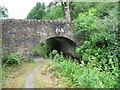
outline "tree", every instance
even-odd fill
[[[77,18],[80,12],[81,14],[81,12],[84,13],[89,11],[89,9],[94,8],[96,9],[99,14],[97,15],[101,18],[105,18],[103,17],[109,15],[108,11],[115,7],[116,6],[118,6],[116,2],[70,2],[70,9],[71,13],[70,11],[71,19],[72,20],[73,20]]]
[[[71,21],[70,14],[69,3],[70,5],[70,0],[66,0],[65,7],[64,7],[66,19],[69,23]]]
[[[43,19],[54,20],[65,20],[65,16],[64,9],[60,2],[51,2],[46,8],[45,15]]]
[[[0,6],[0,18],[8,17],[8,9],[6,7]]]
[[[44,16],[44,19],[53,20],[65,20],[65,17],[64,12],[61,6],[60,5],[58,6],[53,8],[49,10],[48,9],[45,13],[47,14]]]
[[[37,3],[35,7],[33,7],[33,8],[30,12],[27,17],[27,19],[43,19],[43,18],[45,14],[45,4],[43,3]]]

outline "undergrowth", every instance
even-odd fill
[[[13,54],[11,53],[10,55],[6,56],[5,55],[2,59],[2,67],[9,67],[21,64],[22,63],[30,62],[34,62],[33,56],[31,55],[27,60],[23,60],[25,59],[19,56],[21,55],[17,54]]]
[[[4,56],[2,59],[2,66],[8,66],[17,65],[23,62],[23,61],[19,56],[18,54],[11,54],[8,56]]]
[[[94,57],[92,57],[92,58],[87,64],[83,61],[81,61],[80,65],[78,62],[74,62],[68,59],[66,59],[62,56],[64,55],[60,55],[56,52],[58,51],[52,50],[54,51],[50,54],[54,54],[53,60],[57,62],[52,66],[51,71],[54,71],[65,77],[66,77],[66,78],[71,84],[72,85],[78,88],[119,88],[118,79],[118,66],[117,68],[118,62],[117,64],[115,60],[114,62],[114,59],[110,59],[109,62],[111,64],[110,66],[103,63],[102,65],[101,62],[100,62]]]

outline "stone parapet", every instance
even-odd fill
[[[30,23],[34,22],[35,24],[35,22],[48,23],[63,23],[70,24],[74,24],[74,22],[68,22],[65,20],[44,20],[30,19],[1,19],[0,22],[4,22],[2,23],[6,22],[10,23],[8,22],[14,22],[12,23],[17,22],[21,23],[26,22]]]

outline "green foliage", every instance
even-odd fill
[[[77,28],[77,30],[78,34],[84,32],[85,36],[84,34],[85,41],[84,44],[77,49],[77,53],[82,54],[82,59],[85,60],[89,61],[88,56],[93,55],[98,59],[100,60],[105,59],[109,60],[109,56],[114,56],[118,57],[120,48],[119,49],[119,44],[117,35],[118,29],[118,22],[117,18],[118,16],[117,7],[113,8],[109,13],[109,16],[108,16],[103,19],[97,18],[97,16],[95,16],[96,12],[95,9],[93,9],[89,10],[89,14],[87,16],[86,14],[88,13],[83,13],[83,14],[81,13],[78,18],[78,19],[75,20]],[[112,23],[109,23],[110,22]]]
[[[43,18],[45,14],[45,10],[44,12],[45,8],[45,4],[43,3],[37,3],[35,7],[33,7],[33,8],[30,12],[27,17],[27,19],[43,19]]]
[[[78,17],[79,13],[83,12],[81,13],[83,13],[88,11],[91,7],[92,6],[96,5],[94,4],[96,3],[88,2],[79,2],[81,3],[75,2],[71,2],[73,3],[70,3],[71,17],[72,20],[76,19]]]
[[[8,66],[20,64],[20,62],[22,62],[18,54],[11,54],[8,56],[3,57],[2,61],[3,65],[4,66]]]
[[[118,2],[98,2],[94,4],[94,8],[99,12],[99,15],[97,15],[101,18],[105,18],[104,17],[109,15],[109,11],[111,11],[111,9],[116,8],[114,7],[118,6]]]
[[[6,7],[0,6],[0,18],[7,17],[8,17],[8,11]]]
[[[46,14],[43,19],[52,20],[65,20],[64,12],[62,7],[60,6],[58,6],[51,9],[52,10],[48,10],[47,9]]]
[[[54,20],[65,20],[64,10],[63,9],[61,5],[58,5],[54,3],[51,3],[47,6],[46,7],[44,3],[37,3],[35,7],[33,7],[33,8],[30,12],[27,17],[27,19],[41,19]]]
[[[50,53],[49,54],[49,58],[52,59],[53,59],[54,56],[57,55],[57,52],[58,51],[54,50]]]
[[[47,6],[46,7],[44,3],[40,4],[42,3],[37,3],[35,7],[31,10],[27,17],[29,19],[40,19],[55,20],[65,20],[65,15],[64,8],[65,4],[64,2],[60,2],[56,3],[54,2],[52,2]],[[71,19],[73,20],[77,18],[79,14],[79,13],[83,12],[82,13],[88,12],[90,8],[95,8],[97,10],[99,14],[97,16],[101,18],[104,18],[104,16],[107,16],[110,10],[115,7],[118,6],[118,3],[108,2],[101,2],[103,3],[99,2],[71,2],[70,5],[70,9]]]
[[[62,55],[56,54],[53,59],[53,60],[57,62],[52,66],[51,71],[54,71],[65,77],[71,84],[71,85],[76,87],[79,88],[119,88],[119,85],[117,81],[119,80],[117,80],[118,74],[118,67],[115,67],[119,64],[118,63],[114,63],[113,65],[114,60],[112,59],[116,57],[114,57],[108,61],[110,62],[108,63],[112,64],[112,68],[111,66],[112,71],[110,71],[109,72],[108,67],[105,63],[104,69],[105,68],[107,69],[103,70],[99,67],[102,67],[102,65],[98,60],[97,62],[96,57],[92,56],[94,57],[91,56],[91,59],[89,63],[87,64],[86,65],[84,61],[81,61],[81,64],[70,61],[72,60],[65,59]],[[57,55],[57,59],[56,57]],[[62,57],[64,58],[61,58]]]
[[[49,51],[49,49],[47,41],[44,41],[40,43],[33,48],[32,53],[34,55],[39,55],[45,58],[47,55]]]
[[[90,12],[82,13],[80,13],[77,19],[73,20],[76,22],[77,32],[78,34],[82,33],[84,38],[87,39],[88,39],[92,31],[93,34],[96,30],[97,26],[97,19],[99,19],[95,16],[97,13],[96,9],[92,8],[88,11]]]
[[[56,61],[60,61],[64,60],[63,53],[61,51],[60,55],[56,50],[54,50],[49,54],[49,58],[55,60]]]
[[[55,51],[54,49],[52,52],[52,55],[56,55],[57,53],[56,49]]]
[[[88,11],[89,12],[84,13],[80,13],[77,19],[75,20],[77,29],[76,31],[78,34],[79,36],[82,32],[84,35],[83,34],[84,40],[84,42],[80,47],[76,49],[76,52],[80,54],[82,58],[81,59],[82,61],[80,62],[86,66],[82,67],[89,70],[85,71],[84,71],[86,75],[89,71],[89,73],[88,73],[91,79],[89,80],[89,84],[84,85],[86,86],[86,87],[92,84],[94,88],[98,87],[105,88],[118,88],[118,80],[117,82],[118,74],[118,65],[119,51],[120,51],[118,39],[119,39],[117,33],[118,35],[118,8],[116,5],[113,9],[112,7],[111,10],[107,11],[107,16],[105,16],[102,18],[99,17],[99,13],[97,13],[96,9],[93,8]],[[103,78],[102,76],[106,76],[108,77],[104,77],[104,81],[102,80]],[[94,80],[97,81],[98,82],[93,82]],[[87,61],[87,65],[85,64]],[[100,72],[98,73],[96,73],[96,72]],[[95,80],[94,78],[95,78],[97,79]],[[95,72],[94,74],[94,70]],[[91,76],[95,76],[93,77]],[[106,86],[105,84],[106,82]],[[107,84],[108,83],[110,84]],[[97,84],[99,85],[96,85]]]
[[[54,50],[49,54],[49,58],[53,60],[57,62],[62,62],[64,59],[65,61],[65,59],[62,52],[60,54],[55,50]],[[51,57],[52,57],[53,58],[51,58]]]
[[[104,18],[103,17],[108,15],[108,12],[106,11],[108,11],[117,6],[118,6],[118,3],[112,2],[78,2],[80,3],[76,2],[72,2],[70,3],[71,17],[72,21],[73,20],[77,18],[79,14],[79,13],[83,12],[82,13],[88,12],[90,8],[95,8],[98,12],[100,14],[96,15],[100,17],[100,18]]]

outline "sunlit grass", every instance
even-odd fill
[[[2,88],[24,88],[25,81],[27,77],[31,70],[32,72],[33,68],[39,64],[39,62],[33,62],[31,63],[22,63],[22,64],[9,67],[3,67],[2,70]]]

